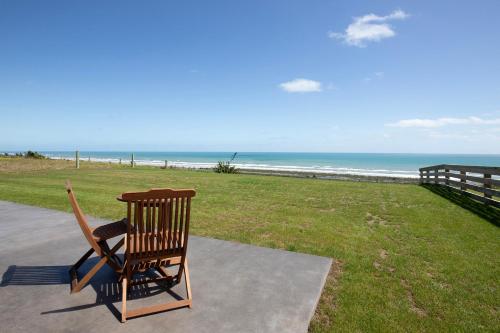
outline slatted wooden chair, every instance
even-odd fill
[[[116,251],[124,245],[124,239],[121,239],[114,247],[110,249],[106,240],[125,234],[127,230],[127,226],[126,219],[116,222],[103,225],[96,228],[92,228],[88,225],[87,220],[79,206],[73,191],[70,181],[66,181],[66,188],[72,208],[78,223],[84,235],[91,247],[70,269],[71,281],[71,293],[79,292],[102,267],[105,263],[112,267],[119,276],[121,276],[122,268],[121,260],[116,255]],[[101,258],[95,266],[80,280],[78,280],[78,268],[95,252]]]
[[[125,245],[125,261],[122,276],[122,323],[129,318],[155,313],[187,306],[191,308],[192,302],[188,262],[186,256],[188,242],[190,215],[191,198],[195,196],[195,190],[152,189],[146,192],[123,193],[119,199],[127,203],[127,217],[128,221]],[[180,283],[184,272],[185,277],[186,299],[131,310],[127,310],[126,304],[127,298],[127,289],[132,286],[154,282],[165,281],[171,285]],[[133,280],[134,273],[143,272],[150,269],[155,269],[155,277],[137,280]],[[166,267],[178,266],[178,270],[175,275],[170,275]]]

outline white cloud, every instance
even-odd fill
[[[350,25],[346,28],[344,33],[334,32],[329,32],[328,35],[330,38],[342,40],[349,45],[360,47],[365,47],[367,42],[379,41],[386,38],[394,37],[396,34],[392,26],[385,22],[392,20],[403,20],[409,17],[410,15],[401,10],[396,10],[385,16],[380,16],[373,14],[369,14],[359,17],[355,17]]]
[[[322,91],[321,82],[311,80],[302,78],[299,78],[286,82],[280,84],[279,87],[285,91],[292,93],[303,92],[318,92]]]
[[[411,128],[409,127],[426,128],[434,128],[441,127],[449,125],[500,125],[500,118],[492,119],[484,119],[477,117],[471,116],[464,118],[448,118],[426,119],[409,119],[401,120],[395,123],[386,124],[386,126],[392,127]]]
[[[385,73],[380,71],[378,72],[374,72],[373,75],[368,76],[363,78],[363,80],[361,80],[365,83],[368,83],[372,81],[372,80],[379,79],[383,79],[385,74]]]

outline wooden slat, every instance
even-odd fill
[[[130,286],[128,287],[133,286],[145,284],[152,282],[156,282],[167,281],[172,281],[173,279],[173,277],[162,277],[160,278],[148,279],[144,280],[132,281],[128,284]]]
[[[181,221],[179,221],[179,198],[176,198],[175,203],[176,208],[175,211],[175,218],[174,220],[172,234],[173,232],[172,243],[171,247],[175,249],[177,246],[177,238],[178,225],[183,222]]]
[[[452,170],[462,171],[475,173],[486,174],[484,173],[495,175],[500,175],[500,167],[477,166],[475,166],[455,165],[447,165],[447,169],[448,168]]]
[[[167,248],[167,240],[166,242],[167,236],[167,229],[168,221],[170,213],[170,204],[168,199],[165,199],[164,207],[165,211],[165,215],[163,219],[164,219],[163,224],[162,241],[162,245],[161,249],[164,250]]]
[[[455,181],[451,181],[450,179],[450,183],[453,184],[460,186],[466,189],[470,189],[478,192],[485,193],[492,196],[500,196],[500,191],[482,187],[482,186],[475,185],[467,183],[460,181],[461,182]]]
[[[176,246],[179,248],[183,247],[182,246],[182,240],[181,242],[182,236],[182,227],[185,223],[185,198],[182,198],[181,203],[181,208],[180,223],[178,235],[178,238]]]
[[[159,204],[158,212],[157,229],[156,246],[156,250],[157,262],[160,262],[161,258],[160,254],[161,252],[160,248],[161,244],[161,237],[159,237],[162,231],[163,224],[162,223],[164,216],[164,210],[163,212],[164,206],[161,200],[158,200]]]
[[[134,204],[134,219],[133,217],[134,223],[134,230],[130,233],[134,235],[133,249],[133,253],[137,253],[137,242],[135,241],[137,238],[137,230],[138,225],[137,221],[138,217],[138,205],[136,204]]]
[[[144,228],[143,209],[144,201],[140,201],[138,202],[139,210],[138,208],[139,214],[138,220],[139,226],[139,243],[138,256],[142,256],[144,252],[143,242],[144,238]]]
[[[131,206],[132,206],[131,202],[127,202],[127,234],[126,238],[127,242],[126,241],[125,255],[127,258],[130,247],[130,241],[132,217],[131,214]]]
[[[150,243],[150,255],[155,255],[155,250],[154,252],[155,246],[156,222],[155,220],[156,216],[156,204],[155,199],[151,200],[151,217],[150,221],[151,235],[149,243]]]
[[[448,169],[452,170],[470,172],[474,173],[487,174],[496,175],[500,175],[500,167],[478,166],[457,165],[453,165],[441,164],[442,165],[438,165],[420,168],[419,170],[422,171],[429,171],[437,169],[440,170]]]
[[[188,238],[189,231],[190,217],[190,208],[191,198],[187,196],[186,212],[184,228],[184,234],[182,247],[184,252],[187,250]]]
[[[150,220],[151,215],[150,208],[150,203],[149,199],[147,200],[146,201],[146,214],[145,229],[146,235],[145,242],[145,246],[144,250],[148,257],[149,257],[149,255],[150,247],[149,247],[151,235]]]
[[[177,190],[167,189],[152,189],[146,192],[130,192],[122,193],[118,199],[124,201],[137,201],[145,199],[143,198],[156,199],[162,199],[166,197],[172,198],[181,197],[194,197],[196,193],[194,190],[186,189]]]
[[[171,303],[155,305],[147,307],[139,308],[141,309],[128,310],[127,313],[126,317],[129,318],[135,317],[158,312],[161,312],[182,307],[185,307],[190,305],[191,301],[189,300],[180,300],[182,301],[169,302]]]
[[[103,252],[100,246],[95,239],[92,234],[92,228],[88,225],[86,217],[82,211],[76,199],[76,197],[73,191],[71,183],[68,179],[66,182],[66,189],[70,203],[72,207],[74,214],[81,229],[85,237],[89,243],[92,248],[96,251],[97,255],[101,256]]]
[[[156,203],[154,199],[152,200],[151,201],[151,211],[150,226],[151,230],[150,231],[152,234],[149,241],[150,251],[150,255],[154,255],[154,251],[155,237],[154,238],[156,224],[155,220],[156,214]]]
[[[175,199],[171,198],[169,208],[170,206],[170,213],[168,223],[168,230],[167,241],[167,245],[166,250],[171,249],[172,233],[172,228],[174,220],[174,215],[176,220],[177,216],[178,213],[177,210],[177,205],[174,205],[174,200]],[[174,211],[175,209],[175,213]]]
[[[148,257],[154,256],[156,253],[154,250],[154,226],[155,226],[153,218],[154,204],[154,200],[149,199],[148,202],[149,208],[148,229],[149,229],[147,234],[148,250]]]
[[[445,169],[445,165],[443,164],[441,165],[437,165],[433,166],[425,167],[418,169],[421,171],[428,171],[437,169],[442,170],[440,169]]]
[[[486,198],[477,194],[471,192],[463,191],[453,186],[442,185],[440,185],[462,194],[470,197],[475,200],[477,200],[490,205],[500,208],[500,201],[492,199]]]
[[[500,180],[498,179],[479,177],[481,176],[474,176],[467,174],[465,177],[466,180],[475,182],[483,184],[487,184],[495,186],[500,186]],[[447,172],[439,172],[438,175],[439,177],[443,177],[463,179],[464,175],[463,174]]]
[[[492,196],[496,196],[500,197],[500,191],[498,190],[487,188],[480,186],[460,181],[449,179],[448,182],[449,184],[454,185],[460,188],[469,189],[473,190],[478,192],[485,193]],[[438,183],[445,183],[446,185],[446,179],[444,178],[438,178]],[[429,181],[424,183],[434,183],[434,179]]]
[[[183,228],[185,224],[185,221],[183,217],[182,219],[182,223],[180,223],[178,235],[178,243],[177,247],[180,248],[183,246]],[[182,206],[184,209],[184,200],[183,198]]]

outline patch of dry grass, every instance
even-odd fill
[[[48,159],[36,159],[20,157],[0,157],[0,172],[7,173],[24,173],[34,171],[39,171],[48,170],[52,171],[57,170],[62,170],[75,169],[75,161]],[[113,165],[109,163],[96,163],[81,161],[80,166],[81,169],[108,169],[119,166]]]

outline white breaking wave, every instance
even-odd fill
[[[369,176],[382,177],[405,178],[419,178],[418,171],[375,169],[350,168],[344,167],[320,166],[305,166],[283,165],[276,165],[244,163],[234,163],[233,165],[241,169],[257,171],[290,172],[315,173],[325,175],[346,175]],[[203,162],[168,161],[168,167],[184,168],[189,169],[210,169],[216,166],[217,163]],[[157,160],[134,160],[136,165],[152,166],[156,166],[160,167],[165,165],[165,161]],[[121,159],[115,158],[92,158],[91,156],[90,161],[95,162],[119,163]],[[75,157],[63,157],[51,156],[48,158],[55,159],[75,160]],[[121,164],[130,164],[131,160],[122,159]],[[81,161],[88,161],[90,158],[80,158]]]

